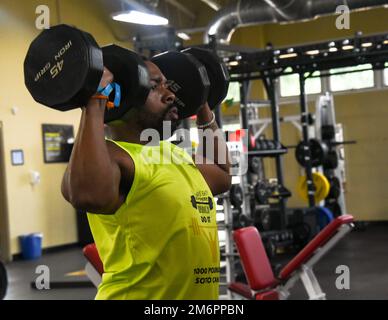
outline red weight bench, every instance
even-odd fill
[[[326,295],[322,291],[313,271],[313,266],[343,237],[354,227],[353,222],[353,216],[349,215],[343,215],[336,218],[316,235],[282,270],[276,278],[274,275],[268,257],[265,250],[258,230],[252,226],[235,230],[233,235],[240,257],[243,268],[248,284],[237,282],[230,283],[228,289],[242,298],[258,300],[270,300],[287,299],[290,294],[290,290],[297,280],[301,280],[308,294],[310,300],[326,300]]]
[[[85,267],[85,270],[87,275],[92,282],[97,288],[99,284],[100,284],[102,279],[102,275],[104,272],[104,268],[95,244],[96,243],[94,243],[86,245],[83,249],[83,253],[88,262],[87,263]]]

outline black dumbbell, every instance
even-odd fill
[[[241,206],[243,203],[244,198],[244,194],[243,190],[240,185],[236,184],[233,184],[229,192],[230,199],[231,203],[235,209],[236,208],[241,207]]]
[[[194,115],[199,107],[207,101],[212,110],[219,105],[226,96],[229,84],[229,75],[225,66],[213,52],[208,50],[196,48],[190,48],[180,52],[168,51],[155,56],[150,60],[156,64],[165,76],[171,82],[170,89],[176,96],[176,104],[180,118],[185,118]]]
[[[274,150],[276,149],[276,145],[275,141],[271,140],[267,140],[267,149],[270,150]]]
[[[265,243],[265,248],[267,255],[270,259],[275,257],[276,256],[277,248],[276,244],[274,244],[278,241],[276,239],[268,238],[268,239]]]
[[[244,214],[240,214],[239,217],[239,226],[242,228],[247,227],[251,225],[252,225],[252,221],[248,216]]]
[[[162,53],[155,56],[150,60],[157,65],[169,82],[169,89],[175,94],[176,98],[174,103],[178,109],[178,114],[181,119],[189,117],[195,114],[199,107],[206,102],[209,93],[210,83],[205,67],[195,58],[191,55],[186,54],[179,52],[175,52],[171,51]]]
[[[267,231],[270,230],[273,223],[272,222],[272,217],[269,210],[264,210],[260,211],[260,223],[263,229]]]
[[[128,111],[130,107],[144,104],[149,93],[150,85],[148,70],[141,57],[134,52],[115,45],[111,45],[100,48],[94,38],[88,33],[71,26],[62,24],[43,31],[32,41],[24,61],[24,73],[25,85],[34,99],[40,103],[56,110],[65,111],[85,106],[92,95],[97,91],[105,66],[113,73],[115,82],[121,86],[121,100],[118,107],[106,109],[105,116],[105,122],[109,122],[120,118]]]
[[[261,151],[265,151],[268,150],[268,144],[266,139],[261,139],[259,140],[260,144],[260,149]]]
[[[327,198],[334,199],[338,199],[341,193],[341,186],[340,181],[337,177],[333,176],[329,178],[330,188],[329,194],[328,194]]]
[[[262,159],[261,158],[256,156],[253,156],[248,158],[248,168],[251,173],[255,174],[259,174],[262,167],[262,162],[261,164]]]
[[[324,169],[333,170],[337,168],[339,163],[337,151],[335,150],[330,150],[326,156],[323,162],[323,165]]]
[[[335,126],[333,125],[322,125],[321,130],[321,135],[323,140],[329,140],[329,141],[334,139],[335,137],[336,132],[335,131]]]
[[[255,184],[254,189],[254,197],[258,204],[263,205],[267,204],[272,192],[268,184],[262,181],[259,181]]]
[[[196,210],[198,206],[197,205],[199,204],[204,205],[208,205],[210,210],[214,209],[213,208],[213,202],[211,198],[212,197],[207,197],[207,201],[205,202],[197,201],[195,197],[193,196],[191,196],[191,201],[192,205]]]
[[[221,60],[213,51],[205,49],[195,47],[191,47],[184,50],[181,52],[194,56],[199,62],[205,66],[210,83],[210,89],[207,101],[211,109],[213,109],[220,105],[226,96],[228,91],[229,83],[230,78],[228,70],[226,66]]]

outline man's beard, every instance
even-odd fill
[[[173,106],[168,107],[163,113],[157,114],[149,112],[143,112],[145,111],[140,112],[139,119],[144,129],[155,129],[158,133],[160,137],[160,140],[165,140],[171,137],[174,133],[179,127],[181,123],[181,120],[171,120],[167,118],[167,115]]]

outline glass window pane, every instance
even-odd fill
[[[386,62],[384,66],[386,67],[383,72],[384,72],[384,85],[387,86],[388,86],[388,71],[387,66],[388,68],[388,63],[387,64]]]
[[[239,82],[230,82],[229,85],[227,95],[224,100],[225,101],[230,104],[237,103],[235,102],[240,102],[240,87]]]
[[[374,74],[373,70],[370,70],[357,72],[341,74],[335,74],[337,73],[346,71],[363,70],[361,69],[371,68],[371,64],[366,64],[362,65],[348,67],[340,68],[330,70],[330,73],[333,74],[330,78],[330,86],[332,91],[340,91],[356,89],[369,88],[374,86]]]
[[[300,95],[299,76],[298,74],[293,74],[280,77],[280,91],[281,97],[285,97],[294,96]],[[315,94],[321,92],[321,78],[308,78],[306,81],[306,85],[305,89],[307,94]],[[313,73],[314,76],[319,76],[319,71]],[[289,67],[286,71],[290,71]]]

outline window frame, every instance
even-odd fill
[[[316,94],[306,94],[307,98],[307,102],[316,101],[316,98],[326,92],[330,93],[334,96],[347,95],[352,93],[356,93],[371,92],[381,90],[388,90],[388,84],[384,84],[384,69],[388,69],[388,65],[386,68],[378,70],[373,70],[374,78],[374,86],[368,88],[356,89],[350,89],[339,91],[332,91],[330,83],[330,77],[320,77],[321,83],[321,92]],[[276,89],[278,93],[279,104],[287,104],[296,103],[300,102],[300,95],[289,96],[287,97],[282,97],[280,94],[280,79],[276,83]]]

